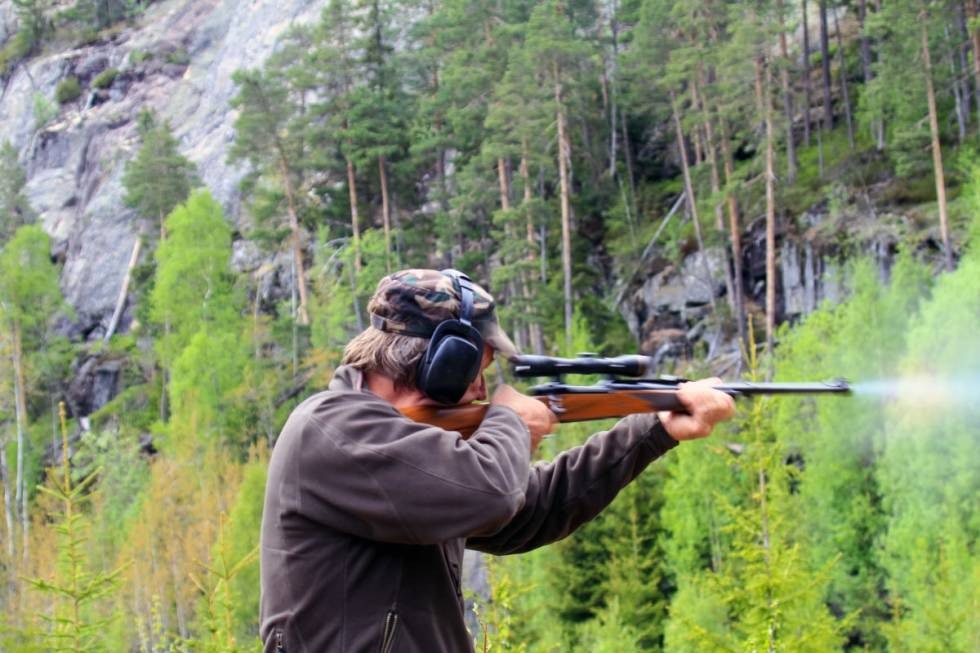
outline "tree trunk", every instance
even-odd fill
[[[780,73],[783,96],[783,106],[786,123],[787,184],[792,184],[795,179],[797,167],[794,132],[794,119],[793,96],[789,78],[789,68],[791,61],[788,51],[783,12],[784,7],[782,0],[778,0],[777,9],[779,16],[779,39],[781,59]]]
[[[755,80],[757,103],[765,123],[766,137],[766,300],[766,351],[770,367],[774,343],[775,315],[775,242],[774,141],[770,96],[771,82],[771,67],[760,58],[756,60],[755,69],[756,73]],[[765,67],[765,80],[763,83],[763,67]]]
[[[802,20],[803,42],[803,67],[802,74],[804,90],[804,110],[803,114],[804,122],[804,143],[808,148],[810,145],[810,136],[811,130],[810,111],[812,104],[809,31],[808,22],[808,7],[807,0],[802,0]]]
[[[572,285],[571,242],[570,233],[571,229],[570,188],[568,165],[570,158],[570,144],[568,140],[562,85],[558,67],[556,63],[553,67],[554,90],[558,136],[558,160],[560,183],[562,238],[562,260],[564,279],[563,287],[564,299],[565,353],[571,356],[572,342],[573,310]]]
[[[715,198],[714,204],[715,224],[719,234],[724,238],[725,232],[723,203],[721,199],[721,187],[715,143],[714,128],[712,122],[713,107],[709,106],[707,93],[701,91],[700,96],[704,109],[704,127],[708,160],[710,169],[710,180],[712,193]],[[728,261],[725,267],[725,280],[728,303],[734,316],[737,309],[730,257],[730,251],[726,249]],[[699,65],[699,79],[703,82],[703,67]]]
[[[956,50],[958,57],[959,68],[956,73],[956,77],[959,81],[963,106],[964,140],[966,128],[969,122],[971,107],[969,69],[970,40],[966,20],[965,10],[962,3],[958,3],[956,9],[958,34],[956,40],[960,45]]]
[[[861,35],[860,40],[860,53],[862,65],[863,79],[866,85],[873,77],[871,69],[871,60],[870,41],[865,32],[865,28],[867,13],[867,0],[859,0],[858,9],[859,30]]]
[[[870,40],[865,33],[865,28],[867,16],[867,0],[860,0],[858,8],[859,29],[861,34],[860,43],[860,51],[862,64],[863,80],[866,87],[874,77],[871,65],[871,47]],[[875,139],[879,150],[883,148],[883,134],[882,121],[881,116],[871,119],[870,128],[872,138]]]
[[[133,270],[138,260],[141,244],[141,236],[137,233],[130,259],[127,266],[123,281],[109,325],[103,339],[103,343],[108,343],[116,329],[124,307]]]
[[[28,414],[27,410],[22,341],[20,325],[15,322],[12,329],[15,382],[15,419],[17,423],[17,439],[16,502],[19,506],[21,526],[22,544],[22,558],[26,561],[29,557],[29,537],[30,523],[28,511],[28,495],[26,483],[24,463],[27,444],[26,434]]]
[[[353,162],[350,156],[346,156],[346,168],[349,193],[352,234],[352,243],[354,251],[354,271],[359,274],[361,267],[361,259],[360,236],[358,204],[357,195],[355,171]]]
[[[300,241],[299,228],[292,185],[289,176],[288,167],[284,153],[280,150],[280,172],[283,176],[283,181],[287,199],[287,204],[293,252],[296,268],[296,277],[294,282],[298,288],[300,302],[298,309],[297,322],[301,325],[309,325],[308,306],[304,264],[302,258],[302,250]]]
[[[670,93],[672,114],[676,137],[681,163],[688,209],[690,212],[698,246],[701,254],[705,277],[704,281],[708,288],[709,301],[713,312],[716,308],[712,278],[700,226],[700,222],[693,187],[684,137],[677,106],[675,93],[672,89]]]
[[[507,165],[506,160],[502,157],[498,157],[497,161],[498,183],[499,188],[501,209],[504,211],[510,211],[511,207],[510,195],[511,191],[510,184],[507,172]]]
[[[390,208],[387,179],[385,158],[382,154],[378,159],[379,176],[382,195],[382,219],[385,241],[385,254],[386,270],[387,274],[391,274],[391,233]]]
[[[624,157],[626,164],[628,185],[630,189],[630,201],[633,211],[633,215],[637,214],[635,179],[634,168],[631,151],[631,145],[628,133],[627,125],[624,113],[620,109],[620,119],[619,123],[622,134],[622,138]]]
[[[846,74],[846,64],[844,56],[844,46],[836,12],[834,13],[834,25],[838,46],[839,76],[841,84],[842,96],[844,106],[848,137],[849,149],[853,152],[855,148],[855,140],[851,109],[849,99],[849,92]]]
[[[12,564],[15,553],[15,526],[17,505],[14,500],[16,492],[16,483],[11,483],[12,479],[6,453],[8,443],[6,433],[0,439],[0,478],[4,495],[4,501],[5,521],[7,537],[6,547],[8,555],[8,559]],[[13,329],[11,329],[10,345],[11,367],[14,394],[15,418],[17,423],[18,439],[20,439],[20,412],[19,384],[17,372],[17,363],[13,346]]]
[[[528,161],[529,154],[527,140],[523,138],[522,145],[522,156],[520,166],[520,173],[523,185],[523,206],[525,214],[526,226],[527,258],[527,270],[522,270],[521,274],[523,295],[529,311],[529,340],[536,353],[544,353],[544,346],[541,327],[536,316],[531,310],[532,299],[531,280],[528,275],[534,269],[536,256],[534,225],[533,215],[531,210],[532,192]]]
[[[927,29],[928,13],[924,8],[919,14],[921,47],[925,76],[931,138],[931,144],[934,167],[934,174],[939,212],[941,237],[944,249],[944,261],[947,272],[954,269],[948,223],[948,216],[943,165],[937,114],[936,102],[932,78],[932,68]]]
[[[496,167],[497,171],[501,210],[506,213],[511,212],[511,186],[507,160],[503,157],[498,157]],[[512,335],[515,339],[515,345],[519,351],[523,349],[523,345],[525,341],[524,334],[527,322],[520,318],[515,318],[514,323],[509,328],[513,331]],[[520,283],[520,290],[515,283],[513,278],[509,279],[507,297],[513,301],[517,299],[519,291],[522,298],[526,297],[526,286],[522,270],[518,275]],[[511,216],[507,215],[505,219],[504,227],[505,239],[509,242],[515,238],[514,227],[511,221]],[[526,317],[526,311],[517,311],[517,315],[522,315]],[[513,262],[519,265],[521,261],[517,260]],[[488,273],[490,268],[489,262],[487,264]]]
[[[831,78],[829,52],[829,41],[827,15],[827,0],[819,0],[820,28],[820,45],[822,62],[823,84],[823,95],[824,127],[827,131],[833,129],[832,101],[831,92]]]
[[[726,120],[721,119],[721,133],[720,137],[726,188],[726,201],[729,225],[729,233],[732,263],[732,272],[735,301],[736,322],[740,342],[745,346],[748,344],[744,304],[743,277],[740,232],[740,218],[737,199],[732,189],[734,181],[734,167],[729,142],[729,137]]]
[[[702,144],[702,140],[700,136],[700,131],[695,122],[690,131],[690,138],[694,149],[695,161],[695,167],[700,166],[704,160]],[[695,84],[691,84],[690,87],[692,96],[691,101],[692,101],[691,108],[695,116],[701,111],[700,102],[696,90]]]
[[[975,92],[976,96],[975,101],[978,117],[978,124],[980,124],[980,25],[977,25],[976,20],[978,16],[978,5],[977,0],[968,0],[966,4],[966,9],[970,22],[973,28],[970,32],[970,37],[973,53],[973,71]]]
[[[966,123],[968,115],[969,91],[964,86],[966,68],[962,72],[957,69],[957,55],[962,55],[962,48],[957,45],[948,52],[948,61],[952,84],[952,92],[954,99],[954,110],[956,118],[958,131],[958,143],[962,145],[966,137]],[[944,35],[947,41],[952,43],[953,39],[948,25],[944,25]],[[962,14],[957,6],[957,27]]]
[[[9,469],[6,452],[6,448],[7,442],[0,442],[0,480],[4,496],[5,525],[7,538],[6,545],[8,560],[13,561],[15,554],[14,508],[11,499],[12,495]]]

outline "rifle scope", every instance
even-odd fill
[[[562,358],[534,355],[517,356],[511,360],[513,372],[518,377],[560,376],[566,374],[607,374],[620,376],[639,377],[646,375],[653,365],[650,357],[638,355],[625,355],[607,358],[598,357],[593,354],[581,354],[575,358]]]

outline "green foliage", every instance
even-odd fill
[[[959,269],[938,279],[932,295],[912,321],[906,353],[899,368],[908,385],[889,407],[877,478],[882,488],[887,522],[879,560],[888,574],[889,601],[894,621],[883,628],[891,648],[931,651],[972,649],[980,636],[973,614],[980,596],[975,582],[980,566],[976,550],[980,529],[975,499],[980,491],[980,478],[974,462],[980,454],[980,441],[976,436],[977,402],[972,386],[980,361],[980,349],[974,336],[980,299],[980,257],[975,247],[960,261]]]
[[[153,59],[153,53],[148,51],[137,49],[133,49],[129,55],[129,59],[130,63],[138,65]]]
[[[95,40],[98,30],[102,30],[120,21],[134,18],[142,13],[153,0],[77,0],[70,9],[63,13],[63,17],[70,21],[79,23],[90,31],[90,39]]]
[[[229,265],[231,250],[230,230],[224,219],[222,210],[207,191],[197,191],[190,196],[186,204],[177,207],[166,219],[167,238],[158,248],[156,254],[158,269],[151,297],[152,307],[151,314],[157,323],[164,326],[164,333],[157,343],[161,359],[171,370],[171,381],[168,390],[174,409],[172,429],[177,440],[200,439],[218,435],[239,443],[249,434],[237,421],[242,414],[230,409],[234,399],[230,392],[240,384],[248,362],[248,345],[242,337],[245,331],[240,306]]]
[[[62,303],[57,270],[50,260],[50,242],[47,235],[39,225],[27,225],[19,228],[0,254],[0,317],[17,324],[23,335],[25,350],[40,340],[51,316],[60,307]]]
[[[190,57],[186,49],[180,48],[166,54],[164,58],[165,62],[171,64],[185,66],[190,63]]]
[[[36,128],[42,129],[46,126],[58,115],[59,109],[56,104],[40,93],[35,93],[33,97],[33,114]]]
[[[220,207],[207,191],[195,191],[185,203],[176,207],[168,216],[164,225],[168,236],[156,250],[157,272],[151,296],[152,316],[159,325],[170,324],[170,331],[158,342],[163,362],[171,364],[199,331],[206,332],[237,323],[238,313],[233,292],[233,282],[229,265],[231,249],[231,233]]]
[[[92,87],[99,89],[106,89],[110,88],[118,75],[119,72],[117,68],[107,68],[107,69],[98,74],[92,81]]]
[[[317,24],[288,30],[270,59],[235,75],[237,123],[231,159],[249,165],[243,189],[248,238],[274,253],[297,235],[301,255],[313,254],[311,328],[298,326],[290,297],[271,307],[259,274],[247,282],[229,270],[231,231],[214,199],[190,189],[199,182],[167,125],[141,114],[139,151],[125,169],[126,203],[161,235],[155,262],[136,268],[138,331],[116,339],[98,355],[125,359],[121,393],[95,415],[76,445],[74,483],[92,483],[90,539],[82,567],[113,569],[131,550],[147,579],[128,580],[124,593],[93,600],[72,624],[96,622],[115,609],[138,618],[110,625],[103,649],[236,651],[256,648],[257,565],[254,560],[265,475],[263,454],[242,463],[257,437],[271,442],[302,390],[325,386],[346,342],[366,324],[365,302],[389,266],[461,267],[493,288],[501,321],[526,350],[621,353],[637,346],[609,299],[611,286],[647,273],[643,266],[679,263],[695,246],[692,222],[679,213],[661,229],[662,217],[682,192],[668,99],[673,91],[694,166],[691,171],[708,247],[726,247],[728,235],[710,224],[714,206],[730,196],[738,201],[743,230],[765,212],[763,128],[752,86],[756,62],[788,67],[796,92],[803,77],[795,37],[788,60],[773,61],[782,6],[787,33],[799,33],[797,4],[628,0],[622,3],[449,0],[419,9],[399,3],[330,1]],[[978,596],[975,410],[862,396],[844,400],[784,399],[745,407],[735,427],[679,447],[628,487],[602,515],[557,546],[490,563],[491,597],[479,610],[489,651],[974,650]],[[873,79],[861,88],[856,153],[842,125],[801,147],[795,184],[776,173],[780,237],[808,240],[844,256],[867,243],[851,221],[867,204],[931,203],[935,191],[924,148],[928,135],[919,37],[924,24],[931,47],[943,138],[954,139],[953,84],[973,79],[959,61],[965,36],[946,4],[867,3]],[[959,272],[936,280],[913,257],[932,234],[920,210],[861,223],[902,244],[888,283],[870,260],[846,264],[839,280],[847,301],[822,308],[781,332],[774,370],[780,381],[843,376],[859,382],[896,376],[975,376],[979,219],[967,237],[964,218],[980,213],[980,184],[965,188],[952,218],[954,242],[967,242]],[[23,332],[28,406],[26,478],[43,466],[49,396],[63,391],[75,350],[48,330],[60,300],[48,242],[24,198],[25,179],[12,146],[0,152],[0,359],[10,360],[11,334]],[[0,76],[42,49],[57,22],[60,40],[103,40],[109,27],[144,10],[141,0],[81,0],[51,19],[47,0],[15,0],[21,30],[0,49]],[[563,332],[556,126],[559,109],[569,122],[575,309],[571,351],[558,348]],[[0,649],[50,650],[54,634],[14,626],[45,599],[16,594],[18,562],[0,555],[13,580],[0,596],[8,608]],[[209,447],[235,460],[227,497],[176,470],[192,467]],[[860,76],[856,27],[850,10],[841,15],[850,82]],[[131,51],[130,63],[188,64],[187,50]],[[12,416],[10,374],[0,376],[0,443],[8,442]],[[381,227],[380,170],[384,170],[397,233],[389,245]],[[37,129],[57,118],[59,106],[38,93],[34,98]],[[568,426],[544,447],[573,446],[595,427]],[[710,157],[720,166],[722,145],[729,146],[734,170],[716,191]],[[55,556],[48,522],[36,525],[38,562]],[[361,242],[353,242],[348,161],[360,214]],[[879,153],[868,135],[883,120],[887,142]],[[91,81],[92,88],[110,88],[117,72],[110,68]],[[797,217],[816,210],[831,216],[816,228]],[[172,521],[183,537],[163,539],[156,533]],[[844,109],[834,58],[834,110]],[[811,81],[818,82],[819,56],[810,55]],[[170,415],[157,406],[161,396],[170,398]],[[762,102],[781,103],[776,87]],[[63,101],[80,98],[80,82]],[[187,585],[193,568],[199,595]]]
[[[192,574],[191,579],[203,595],[204,606],[200,613],[204,633],[193,649],[207,653],[243,653],[247,651],[259,652],[263,650],[261,641],[252,633],[243,640],[248,643],[239,644],[236,629],[236,617],[242,607],[234,587],[241,584],[242,574],[251,568],[252,573],[248,574],[257,589],[257,568],[259,547],[256,533],[252,533],[251,547],[243,554],[239,554],[234,550],[241,547],[235,540],[229,541],[225,534],[224,516],[222,514],[218,538],[212,552],[212,563],[204,566],[207,574],[204,579]],[[257,592],[253,591],[248,593],[253,600],[246,605],[252,609],[252,616],[257,612]],[[250,496],[256,506],[261,506],[261,501],[256,501],[256,497]],[[260,497],[264,486],[264,477],[259,486]],[[255,513],[255,507],[250,507],[249,512]],[[251,527],[257,527],[253,517]]]
[[[386,274],[384,253],[385,249],[384,234],[380,230],[374,229],[361,233],[361,251],[364,263],[360,273],[355,275],[353,268],[354,250],[347,240],[327,240],[319,247],[316,259],[318,282],[314,289],[317,305],[311,332],[312,345],[323,353],[340,351],[349,339],[367,326],[366,300],[373,292],[379,280]],[[326,234],[321,234],[321,238],[327,239]]]
[[[59,82],[56,88],[55,94],[55,98],[58,103],[63,105],[76,100],[81,96],[82,89],[79,81],[76,77],[70,76]]]
[[[23,192],[26,181],[26,175],[18,161],[16,149],[7,141],[0,149],[0,248],[8,241],[19,227],[32,223],[36,220],[36,216]]]
[[[50,630],[43,635],[45,649],[52,651],[69,651],[73,653],[102,650],[102,633],[109,620],[88,614],[88,610],[102,599],[111,595],[116,591],[121,568],[108,572],[93,569],[87,558],[86,545],[90,526],[82,512],[82,505],[99,471],[95,470],[79,482],[73,482],[69,458],[68,436],[63,403],[60,407],[62,440],[60,477],[52,479],[51,485],[40,488],[58,502],[59,510],[51,516],[57,523],[55,529],[59,536],[57,575],[52,579],[32,578],[27,581],[38,591],[53,597],[53,612],[41,616],[50,624]]]
[[[889,615],[909,609],[897,596],[886,605],[881,599],[881,590],[898,571],[893,558],[876,555],[875,544],[883,539],[891,544],[891,555],[910,556],[916,548],[911,541],[900,555],[887,507],[895,499],[894,470],[887,457],[902,449],[902,440],[895,441],[896,424],[888,415],[895,409],[885,402],[866,399],[838,405],[834,402],[780,401],[777,421],[787,443],[806,463],[800,486],[803,530],[814,566],[840,559],[832,572],[827,601],[839,612],[858,615],[851,638],[882,648],[886,638],[899,647],[919,648],[915,627],[887,626]],[[780,378],[791,379],[842,376],[855,379],[895,378],[906,350],[906,335],[929,285],[928,272],[905,255],[896,262],[888,289],[882,287],[870,262],[858,262],[851,275],[851,299],[837,308],[824,308],[782,339],[777,365]],[[945,322],[931,327],[945,339],[956,336]],[[930,355],[930,367],[949,371],[948,364]],[[971,574],[968,564],[957,573]],[[922,497],[921,487],[909,493]],[[932,436],[945,444],[948,437]],[[920,470],[921,459],[916,458],[915,469]],[[885,461],[879,460],[884,445]],[[948,534],[949,528],[936,526]]]
[[[226,531],[228,555],[231,560],[245,560],[258,545],[260,536],[263,500],[267,475],[268,457],[260,450],[259,455],[245,467],[237,499],[229,514],[229,519]],[[251,563],[243,566],[229,582],[233,600],[233,632],[236,640],[244,643],[257,638],[255,617],[259,609],[259,569],[257,560],[253,559]]]
[[[50,4],[50,0],[13,0],[12,3],[18,19],[19,29],[0,49],[0,76],[7,76],[18,63],[38,51],[46,37],[52,32],[52,22],[47,14],[47,10]]]
[[[125,203],[162,228],[163,219],[179,204],[186,200],[193,186],[197,184],[196,166],[179,153],[177,140],[172,136],[170,128],[166,123],[160,124],[149,110],[143,110],[139,117],[139,127],[141,138],[140,148],[135,158],[127,162],[123,179],[123,184],[126,190]]]
[[[130,523],[140,509],[143,492],[149,479],[149,472],[147,462],[141,457],[139,443],[135,435],[108,431],[90,431],[83,434],[73,458],[73,478],[80,484],[84,478],[98,476],[98,494],[91,499],[97,505],[100,522],[93,525],[93,539],[104,560],[113,559],[118,552],[120,543],[117,539],[120,530]]]

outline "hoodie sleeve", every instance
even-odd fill
[[[611,430],[594,434],[585,444],[562,453],[550,462],[537,464],[531,469],[523,506],[511,520],[496,533],[468,538],[466,547],[499,555],[528,551],[563,538],[594,517],[612,501],[621,489],[646,468],[648,464],[678,444],[667,433],[655,415],[631,415],[621,420]]]
[[[299,424],[286,426],[300,431],[291,440],[299,446],[299,456],[284,456],[298,461],[296,494],[292,502],[304,517],[353,535],[379,541],[414,544],[429,544],[472,535],[494,532],[510,521],[523,504],[530,466],[529,431],[514,411],[504,407],[490,407],[479,429],[467,440],[461,434],[410,421],[385,402],[365,400],[363,392],[335,396],[322,410],[315,409]]]

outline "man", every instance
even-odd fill
[[[480,427],[469,437],[406,419],[399,410],[421,405],[463,404],[488,398],[483,372],[497,353],[510,358],[518,352],[496,321],[492,296],[456,271],[406,270],[382,278],[369,304],[372,325],[349,343],[327,391],[311,396],[291,413],[271,457],[261,536],[261,634],[267,653],[333,652],[472,652],[472,638],[465,628],[460,573],[464,547],[495,554],[523,552],[563,538],[600,512],[649,463],[683,440],[707,436],[716,422],[732,417],[734,406],[730,396],[710,388],[717,378],[681,385],[678,396],[690,412],[632,415],[547,464],[530,465],[531,455],[541,438],[555,427],[556,419],[543,403],[504,385],[496,389]]]

